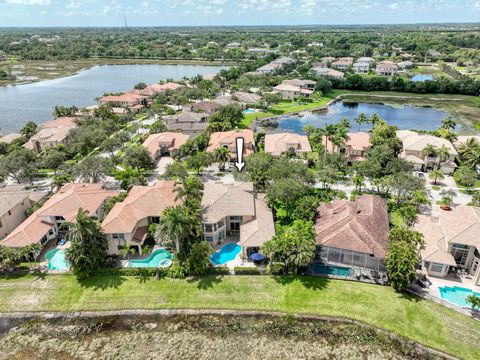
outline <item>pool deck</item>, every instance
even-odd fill
[[[426,289],[430,295],[435,296],[441,298],[439,288],[447,286],[450,287],[456,287],[454,286],[460,287],[467,288],[475,292],[480,292],[480,286],[474,285],[473,279],[465,277],[459,277],[453,274],[449,274],[446,278],[441,278],[430,276],[427,278],[433,283],[430,287]]]
[[[231,260],[225,263],[220,265],[215,265],[219,267],[224,266],[228,267],[232,272],[235,267],[255,267],[254,263],[250,261],[246,260],[243,259],[243,249],[241,250],[233,260]],[[224,241],[221,243],[212,245],[215,252],[220,250],[225,245],[233,243],[234,244],[238,244],[240,238],[236,237],[226,237]]]

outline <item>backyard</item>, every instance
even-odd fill
[[[167,279],[155,280],[146,277],[120,276],[97,276],[79,284],[73,275],[48,275],[42,276],[27,275],[14,277],[1,277],[0,282],[1,312],[23,311],[63,311],[96,310],[185,308],[240,309],[263,310],[352,318],[391,331],[427,346],[464,358],[474,359],[480,351],[480,323],[437,304],[408,295],[395,292],[392,288],[353,282],[330,280],[322,278],[288,276],[282,277],[256,276],[211,276],[202,278],[182,280]]]

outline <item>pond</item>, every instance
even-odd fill
[[[5,134],[19,130],[25,123],[31,120],[40,123],[50,121],[54,105],[75,106],[81,107],[95,104],[95,98],[105,93],[131,90],[136,83],[143,82],[149,84],[168,79],[179,80],[184,77],[192,77],[199,74],[212,74],[217,73],[228,66],[188,65],[177,65],[149,64],[147,65],[110,65],[96,66],[72,76],[22,85],[0,87],[0,132]]]
[[[279,121],[278,130],[286,130],[303,134],[303,128],[307,125],[312,125],[316,127],[323,127],[328,124],[334,124],[340,122],[343,118],[348,118],[352,126],[352,131],[358,131],[359,129],[354,120],[359,114],[363,113],[368,116],[378,113],[380,117],[388,122],[389,124],[397,126],[401,130],[415,129],[426,130],[435,130],[441,125],[441,121],[449,115],[448,112],[434,108],[407,106],[394,107],[390,105],[373,103],[355,103],[339,101],[329,106],[327,111],[313,113],[307,112],[301,115],[294,115],[282,117]],[[370,130],[371,124],[363,124],[360,130]]]
[[[417,74],[411,78],[411,81],[416,82],[421,82],[429,80],[433,80],[433,76],[432,75],[424,74]]]

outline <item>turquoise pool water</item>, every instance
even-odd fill
[[[347,277],[351,275],[351,269],[344,267],[329,265],[325,265],[321,263],[312,263],[314,264],[310,265],[310,270],[315,274],[331,275]]]
[[[242,112],[245,114],[255,113],[257,111],[253,109],[247,109]]]
[[[421,82],[429,80],[433,80],[433,76],[425,74],[417,74],[411,78],[411,81],[417,82]]]
[[[45,254],[45,259],[47,259],[48,265],[48,269],[51,270],[65,270],[69,269],[69,266],[66,260],[65,255],[65,250],[56,249],[52,249]]]
[[[129,260],[129,267],[138,268],[148,268],[167,267],[171,265],[173,256],[170,252],[164,249],[157,249],[150,254],[146,259],[136,260]]]
[[[216,265],[222,265],[229,261],[233,260],[240,252],[241,251],[241,247],[240,246],[236,244],[231,243],[226,245],[225,245],[218,251],[213,254],[210,258],[213,264]]]
[[[480,297],[480,292],[475,292],[470,289],[455,286],[451,287],[446,286],[444,287],[439,287],[440,296],[444,299],[451,303],[452,303],[461,307],[468,307],[472,306],[465,300],[470,295],[475,295]]]

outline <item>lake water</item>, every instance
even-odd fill
[[[190,77],[200,74],[204,75],[216,73],[228,66],[186,65],[175,65],[150,64],[146,65],[112,65],[96,66],[72,76],[22,85],[0,87],[0,133],[6,133],[17,131],[27,122],[31,120],[41,124],[51,119],[51,114],[55,105],[76,106],[81,107],[95,104],[95,98],[107,92],[117,92],[131,90],[136,83],[143,82],[149,84],[168,79],[179,80],[185,76]]]
[[[292,131],[298,133],[303,133],[304,126],[308,125],[312,125],[316,127],[323,127],[328,124],[334,124],[340,122],[343,118],[348,118],[352,126],[352,131],[358,131],[358,125],[353,121],[359,114],[363,113],[370,116],[376,113],[390,124],[396,126],[402,130],[414,129],[429,130],[435,130],[441,125],[441,121],[449,115],[446,111],[432,108],[409,106],[394,107],[389,105],[365,103],[348,103],[340,101],[333,104],[329,107],[328,111],[317,113],[306,112],[303,116],[293,115],[284,117],[279,120],[279,125],[278,129]],[[369,123],[361,126],[361,130],[370,130],[371,126]]]

